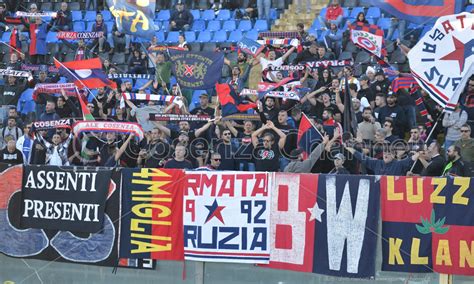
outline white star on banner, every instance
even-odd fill
[[[308,208],[308,212],[309,211],[311,215],[309,221],[315,220],[315,219],[319,221],[320,222],[322,222],[322,220],[321,216],[324,212],[324,210],[319,208],[317,201],[314,206],[312,208]]]

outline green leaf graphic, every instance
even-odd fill
[[[415,224],[417,230],[422,234],[429,234],[430,232],[429,228],[424,227],[416,224],[416,226]]]
[[[444,227],[435,229],[435,231],[434,232],[438,234],[446,234],[444,233],[448,232],[449,228],[449,226]]]

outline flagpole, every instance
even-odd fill
[[[12,49],[13,49],[20,54],[24,56],[25,56],[25,53],[22,52],[16,48],[10,45],[5,42],[1,41],[1,43],[7,46]]]
[[[82,80],[81,80],[63,64],[58,60],[54,57],[53,56],[54,61],[59,63],[65,70],[80,82],[87,91],[92,95],[93,99],[95,99],[98,104],[99,102],[95,96],[88,87],[84,84]]]

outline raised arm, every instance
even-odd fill
[[[293,52],[296,48],[297,47],[293,46],[282,56],[282,61],[284,62]]]
[[[258,146],[258,138],[261,133],[268,128],[267,124],[264,124],[258,129],[252,133],[251,137],[253,146],[256,147]]]
[[[274,126],[273,122],[271,121],[267,121],[268,128],[274,130],[279,136],[280,137],[278,143],[279,148],[282,149],[284,146],[286,142],[286,134],[284,134],[281,130]]]
[[[157,121],[153,121],[153,122],[157,128],[167,136],[170,137],[171,135],[171,130],[165,126],[164,126]]]
[[[224,121],[225,126],[229,129],[234,137],[237,137],[238,133],[237,129],[234,127],[231,121],[227,120],[228,121]]]
[[[116,152],[114,157],[115,161],[118,161],[125,151],[131,140],[134,136],[134,134],[130,134],[126,141],[124,142],[117,152]]]

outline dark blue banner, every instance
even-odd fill
[[[224,54],[216,52],[194,52],[174,50],[170,49],[169,52],[171,61],[173,64],[173,71],[176,76],[177,81],[180,87],[190,89],[207,89],[214,88],[215,83],[217,83],[220,77],[224,61]]]
[[[243,37],[237,44],[240,50],[245,53],[249,54],[255,57],[256,56],[265,48],[265,46],[260,44],[256,41]]]
[[[317,198],[317,203],[310,213],[316,217],[313,272],[316,273],[340,277],[373,278],[375,274],[375,266],[378,217],[379,213],[379,184],[374,177],[369,176],[331,175],[319,175]]]
[[[127,0],[107,0],[107,3],[111,12],[115,18],[117,27],[119,31],[127,34],[136,36],[147,39],[151,39],[155,35],[154,24],[153,20],[155,16],[155,12],[156,0]]]

